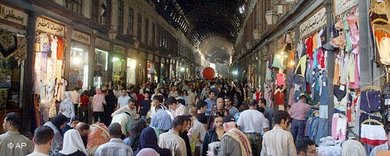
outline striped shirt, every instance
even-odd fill
[[[98,147],[94,156],[131,156],[133,155],[133,151],[131,147],[123,143],[122,144],[122,140],[118,138],[111,138],[109,142],[102,145]]]
[[[289,132],[284,130],[280,127],[276,125],[273,129],[269,131],[264,133],[263,137],[262,146],[261,156],[296,156],[297,154],[292,134]]]

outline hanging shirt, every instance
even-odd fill
[[[313,51],[314,53],[313,44],[313,36],[311,36],[307,38],[306,43],[306,52],[310,59],[312,60],[313,58]]]
[[[275,91],[274,97],[275,105],[284,105],[284,100],[285,96],[283,92],[283,90],[279,89],[276,90],[278,91]]]
[[[286,77],[284,73],[279,73],[275,76],[277,76],[276,83],[277,86],[285,86],[285,81]]]
[[[63,60],[64,56],[64,47],[65,49],[64,45],[64,42],[62,38],[61,37],[57,37],[57,59],[59,60]]]

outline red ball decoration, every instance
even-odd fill
[[[203,74],[203,78],[207,80],[212,80],[214,78],[215,74],[215,73],[214,69],[210,67],[206,67],[205,69],[204,67],[202,74]]]

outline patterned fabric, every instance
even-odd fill
[[[224,134],[228,136],[229,136],[238,142],[239,142],[241,149],[241,155],[244,156],[250,156],[252,155],[252,151],[250,143],[248,139],[245,135],[244,133],[243,133],[239,130],[236,128],[234,128],[232,129],[226,133]]]

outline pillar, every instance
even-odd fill
[[[327,54],[327,64],[326,62],[328,81],[328,93],[329,97],[328,110],[328,121],[329,125],[332,125],[332,120],[330,120],[330,119],[333,114],[334,102],[334,97],[333,88],[334,88],[333,84],[334,70],[335,56],[333,51],[328,51]],[[327,42],[330,42],[332,38],[331,33],[331,27],[328,26],[333,23],[333,6],[332,8],[333,1],[331,0],[326,0],[324,1],[324,5],[326,8],[326,15],[327,21],[326,34],[326,38]],[[331,128],[328,129],[328,134],[331,134]]]

